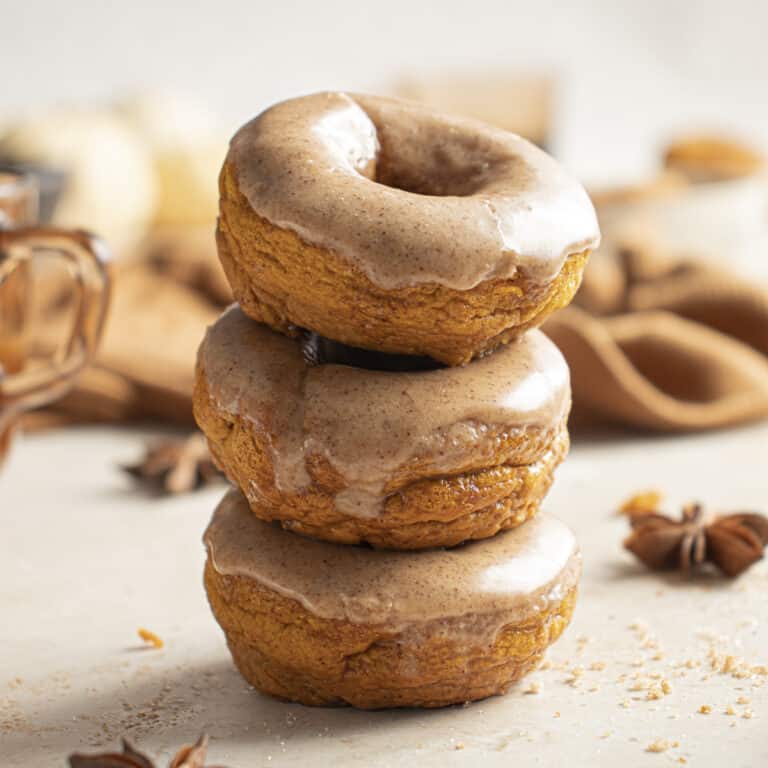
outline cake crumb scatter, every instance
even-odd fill
[[[144,628],[140,628],[136,631],[141,640],[157,649],[160,649],[164,647],[164,642],[156,633]]]

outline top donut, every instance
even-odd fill
[[[289,335],[302,327],[349,345],[391,353],[426,355],[448,364],[462,364],[540,324],[548,314],[568,303],[577,289],[588,254],[600,241],[595,211],[584,189],[548,155],[516,135],[470,120],[441,114],[411,102],[329,91],[279,103],[242,127],[233,139],[220,176],[220,214],[217,233],[219,254],[238,302],[249,316]]]

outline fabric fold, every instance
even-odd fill
[[[587,271],[584,287],[571,307],[556,314],[546,323],[545,330],[565,354],[572,372],[575,423],[609,422],[661,431],[690,431],[728,426],[768,417],[768,289],[691,261],[675,261],[649,251],[624,250],[612,264],[604,262]]]

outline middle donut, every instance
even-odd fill
[[[195,418],[207,437],[214,458],[241,489],[258,518],[279,521],[287,529],[316,538],[345,543],[367,542],[379,548],[412,549],[455,545],[467,540],[485,538],[523,523],[537,511],[568,448],[567,418],[570,406],[569,372],[561,353],[545,335],[536,330],[463,368],[445,368],[428,359],[389,355],[355,349],[312,335],[291,339],[251,320],[234,305],[210,328],[199,350],[194,399]]]

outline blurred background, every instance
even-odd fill
[[[244,122],[276,100],[324,89],[361,90],[416,99],[512,129],[548,149],[585,183],[595,202],[604,236],[574,307],[558,314],[546,329],[563,349],[574,373],[575,422],[667,431],[701,430],[768,416],[768,267],[768,186],[764,153],[768,147],[768,53],[764,42],[768,5],[760,0],[682,2],[610,0],[522,3],[514,0],[462,3],[391,0],[387,4],[329,0],[314,2],[127,3],[26,1],[2,5],[0,165],[37,172],[43,188],[42,214],[57,224],[95,229],[109,241],[117,261],[115,292],[100,355],[67,399],[27,420],[35,428],[85,421],[155,421],[192,425],[189,399],[195,350],[204,330],[231,298],[212,243],[217,205],[216,179],[230,135]],[[61,310],[55,284],[41,290],[49,328]]]
[[[762,141],[768,134],[768,105],[763,92],[768,65],[763,33],[768,22],[768,6],[762,1],[600,0],[524,3],[513,0],[486,0],[471,3],[393,0],[384,4],[338,0],[269,3],[226,0],[217,3],[155,2],[112,3],[89,0],[66,4],[45,0],[5,1],[1,58],[12,73],[3,77],[2,108],[7,111],[78,102],[96,102],[144,89],[198,96],[220,119],[227,132],[275,100],[323,88],[388,90],[399,78],[439,74],[543,71],[557,76],[559,86],[552,146],[559,157],[586,182],[621,181],[654,168],[658,148],[673,134],[706,127],[736,131],[748,140]]]

